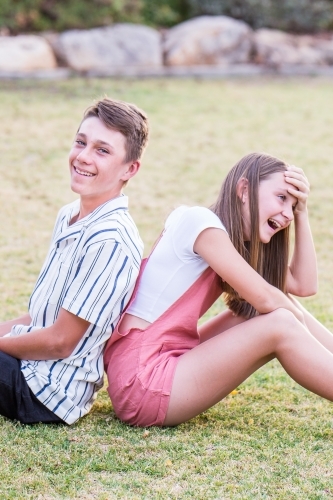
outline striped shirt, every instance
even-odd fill
[[[58,214],[48,255],[30,298],[29,311],[32,320],[30,326],[17,325],[13,327],[10,335],[19,335],[50,326],[56,321],[61,307],[91,323],[86,332],[70,356],[64,359],[39,361],[21,360],[21,370],[30,388],[38,399],[48,408],[67,423],[72,424],[89,411],[98,391],[103,386],[103,349],[132,293],[141,263],[143,245],[135,225],[128,212],[128,200],[126,196],[121,196],[98,207],[95,211],[70,226],[70,221],[79,211],[79,200],[62,208]]]

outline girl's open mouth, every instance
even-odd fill
[[[268,218],[268,225],[274,230],[280,229],[282,227],[281,224],[274,220],[275,219],[270,218],[269,220]]]

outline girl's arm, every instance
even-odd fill
[[[297,204],[294,212],[295,232],[295,241],[294,250],[287,276],[287,292],[297,296],[307,296],[314,295],[317,291],[317,268],[316,255],[309,222],[307,208],[307,200],[310,188],[309,183],[302,169],[292,166],[291,165],[285,173],[285,179],[291,186],[288,192],[297,198]]]
[[[240,255],[234,247],[227,234],[224,230],[215,228],[207,228],[199,234],[194,245],[194,251],[199,254],[220,277],[227,282],[248,302],[261,314],[269,313],[279,308],[284,308],[292,312],[298,320],[304,323],[302,312],[295,306],[283,292],[269,284],[255,271],[251,267]]]

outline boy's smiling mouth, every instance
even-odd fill
[[[76,173],[78,173],[80,175],[91,177],[97,175],[95,174],[81,170],[74,166],[73,167]]]

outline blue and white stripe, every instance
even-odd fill
[[[60,360],[39,361],[23,360],[20,366],[29,386],[39,400],[70,425],[90,410],[98,389],[103,386],[103,349],[132,293],[141,263],[143,245],[135,225],[128,212],[128,200],[126,196],[121,196],[97,208],[93,213],[69,226],[70,220],[79,212],[79,200],[62,208],[58,215],[49,252],[30,299],[29,310],[32,320],[30,327],[16,325],[12,330],[11,335],[18,335],[49,326],[55,322],[61,307],[91,323],[82,339],[68,358]]]

